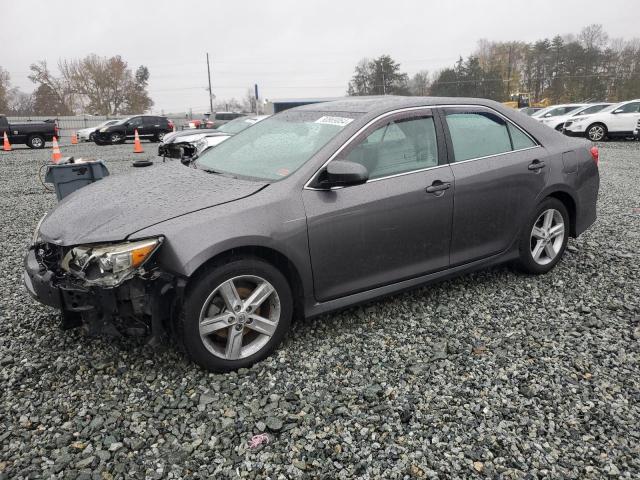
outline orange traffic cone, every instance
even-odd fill
[[[141,145],[137,129],[135,129],[134,132],[134,148],[133,152],[136,153],[143,153],[144,151]]]
[[[71,136],[71,144],[75,145],[78,144],[78,139],[76,133],[73,133]]]
[[[12,149],[11,145],[8,139],[8,137],[6,131],[4,133],[3,147],[3,151],[11,151]]]
[[[52,156],[52,162],[56,164],[57,164],[62,157],[61,153],[56,137],[54,136],[52,141],[53,145]]]

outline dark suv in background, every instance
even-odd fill
[[[138,134],[141,139],[145,138],[155,142],[161,141],[166,133],[173,131],[174,125],[167,117],[144,115],[140,115],[126,118],[112,125],[104,127],[95,132],[94,142],[99,145],[124,143],[129,138],[134,138],[135,130],[137,130]]]

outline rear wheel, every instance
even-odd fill
[[[586,135],[590,140],[595,142],[604,140],[607,134],[607,129],[605,125],[600,123],[596,123],[589,126],[586,131]]]
[[[293,309],[293,302],[291,290],[285,277],[278,269],[258,258],[242,257],[223,264],[215,265],[192,280],[183,304],[179,328],[184,346],[188,354],[196,363],[209,370],[222,372],[250,366],[267,357],[282,340],[289,328]]]
[[[519,246],[520,255],[519,266],[526,272],[534,274],[543,274],[548,272],[556,265],[563,255],[568,241],[569,215],[563,203],[556,198],[546,198],[536,209],[521,234]]]
[[[95,132],[92,132],[89,136],[88,140],[91,142],[94,142],[95,140]]]
[[[39,135],[32,135],[28,138],[27,142],[27,146],[33,149],[40,149],[44,148],[45,144],[45,140],[43,136]]]

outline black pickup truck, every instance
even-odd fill
[[[0,115],[0,142],[6,132],[9,140],[11,144],[25,144],[31,148],[44,148],[46,141],[52,141],[54,136],[58,137],[58,128],[56,124],[53,120],[37,121],[32,121],[16,123],[9,123],[5,115]]]

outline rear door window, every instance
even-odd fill
[[[446,115],[446,120],[454,150],[454,156],[456,162],[499,154],[511,151],[512,147],[506,122],[501,116],[487,112],[469,112],[467,113],[451,113]]]
[[[453,145],[454,161],[457,162],[501,154],[516,150],[535,147],[537,143],[522,130],[495,113],[483,111],[473,111],[459,112],[453,111],[446,113],[446,123],[449,130],[451,141]]]

